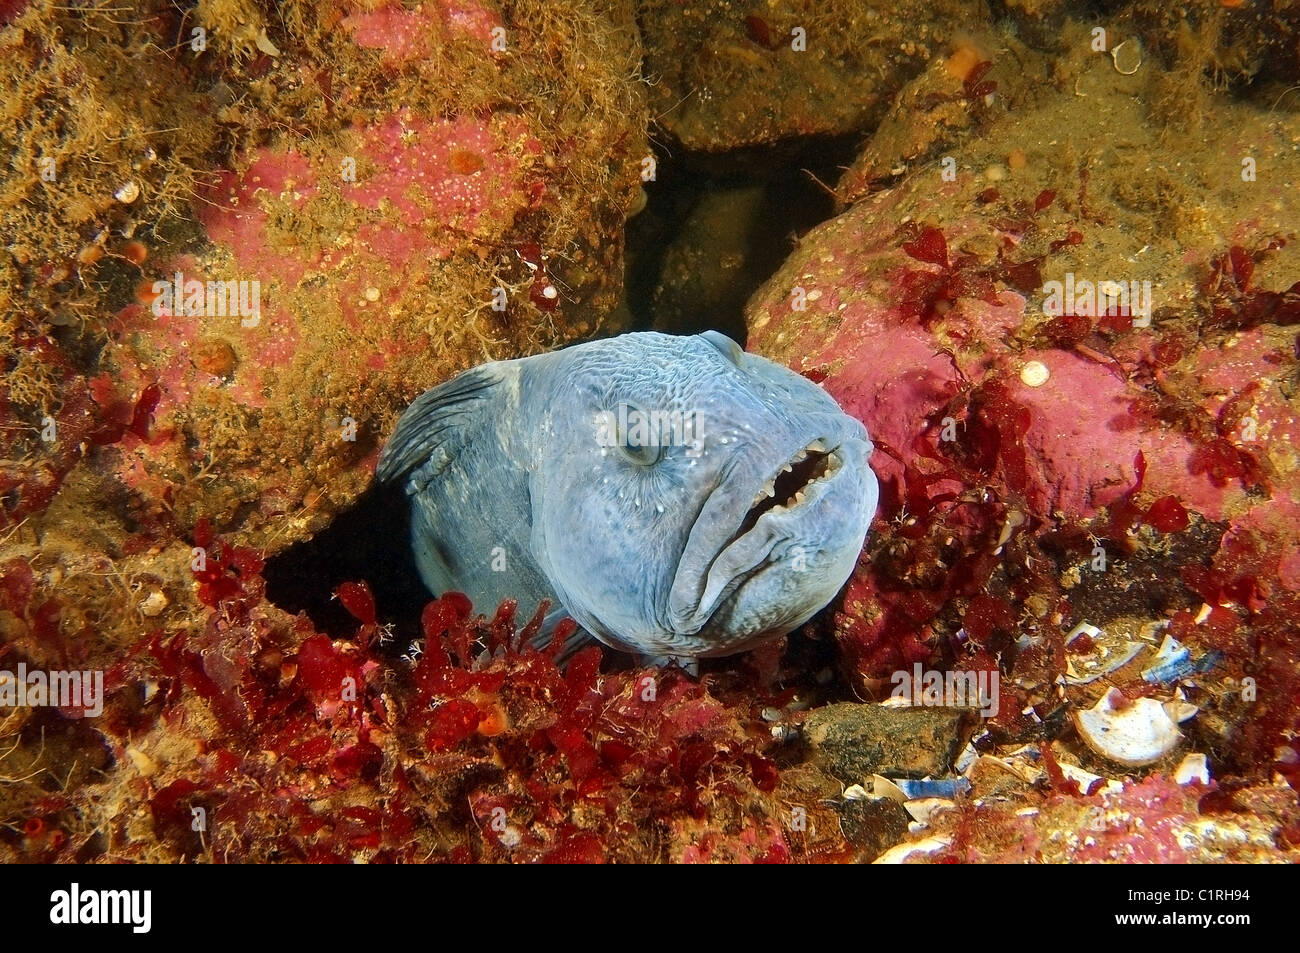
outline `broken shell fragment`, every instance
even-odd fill
[[[140,193],[139,187],[134,180],[129,180],[118,188],[114,194],[114,197],[123,204],[129,205],[136,201]]]
[[[154,618],[161,614],[167,606],[169,601],[163,591],[154,589],[139,604],[139,611],[147,617]]]
[[[269,37],[263,28],[259,33],[255,40],[255,45],[261,52],[273,57],[278,57],[282,54]]]
[[[1125,641],[1117,646],[1103,642],[1105,634],[1102,629],[1082,621],[1066,636],[1066,645],[1070,646],[1083,634],[1095,643],[1088,654],[1067,658],[1065,683],[1075,685],[1087,684],[1122,668],[1135,658],[1144,647],[1144,643]]]
[[[1077,639],[1081,635],[1086,635],[1090,638],[1095,639],[1102,635],[1102,630],[1096,626],[1086,622],[1079,622],[1067,635],[1065,641],[1067,646]]]
[[[908,779],[890,779],[897,788],[902,791],[908,800],[935,798],[950,798],[969,792],[971,788],[970,781],[964,777],[953,778],[912,780]]]
[[[1211,779],[1206,754],[1193,752],[1185,756],[1176,769],[1174,776],[1175,782],[1181,785],[1187,785],[1193,783],[1208,785]]]
[[[874,774],[869,780],[870,793],[874,796],[887,798],[901,804],[908,800],[908,796],[893,780]]]
[[[1119,782],[1096,775],[1066,761],[1059,761],[1058,765],[1066,779],[1076,783],[1079,787],[1080,791],[1086,794],[1107,793],[1122,793],[1123,785]]]
[[[1168,717],[1175,723],[1182,723],[1195,716],[1199,710],[1198,706],[1188,703],[1181,698],[1163,703],[1163,707]]]
[[[916,824],[922,827],[928,826],[937,814],[955,808],[955,803],[952,799],[937,797],[927,797],[910,800],[904,803],[904,808]]]
[[[1151,665],[1142,671],[1142,678],[1149,683],[1170,683],[1194,671],[1195,666],[1190,660],[1190,651],[1170,635],[1166,634],[1156,654],[1151,661]]]
[[[915,842],[898,844],[886,851],[874,860],[872,864],[902,864],[914,855],[926,855],[939,852],[951,846],[951,836],[931,836]]]
[[[1078,733],[1093,751],[1110,761],[1130,767],[1138,767],[1153,763],[1174,749],[1182,738],[1175,722],[1166,711],[1165,705],[1154,699],[1144,697],[1126,705],[1124,697],[1117,689],[1111,689],[1092,709],[1072,713]]]

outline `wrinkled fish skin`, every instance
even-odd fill
[[[521,359],[485,364],[425,393],[407,409],[380,458],[378,478],[387,482],[404,479],[412,507],[412,542],[422,578],[432,592],[463,591],[481,608],[515,597],[525,612],[545,598],[606,644],[641,655],[686,660],[737,653],[789,632],[825,606],[850,576],[879,497],[877,482],[867,463],[872,447],[863,424],[845,414],[823,390],[794,372],[751,354],[715,331],[685,338],[644,331]]]

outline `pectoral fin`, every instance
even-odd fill
[[[568,611],[561,606],[550,610],[543,618],[538,634],[531,639],[531,646],[539,651],[550,645],[558,625],[562,620],[571,618]],[[556,657],[556,663],[562,667],[580,650],[590,645],[598,644],[596,640],[582,628],[578,628],[568,636]]]
[[[507,379],[518,373],[512,362],[497,362],[466,371],[449,381],[427,391],[415,400],[403,415],[380,456],[376,474],[379,482],[390,482],[409,476],[408,493],[418,493],[428,481],[444,470],[466,445],[482,437],[484,429],[495,425]]]

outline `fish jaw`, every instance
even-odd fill
[[[787,501],[760,507],[756,517],[738,508],[734,494],[717,491],[701,513],[677,569],[669,599],[666,626],[680,636],[689,636],[692,656],[701,657],[732,654],[792,631],[826,605],[849,577],[860,553],[878,498],[878,484],[866,461],[872,448],[863,431],[832,446],[824,438],[808,446],[825,448],[825,473],[801,485]],[[803,451],[796,451],[790,460],[798,462]]]

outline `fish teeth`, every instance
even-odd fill
[[[791,462],[796,464],[806,459],[808,454],[806,450],[801,450],[796,453]]]
[[[794,497],[794,501],[796,505],[803,503],[805,499],[805,495],[803,491],[797,491]]]
[[[826,447],[824,443],[821,439],[816,439],[808,446],[807,450],[815,452],[826,452]]]

